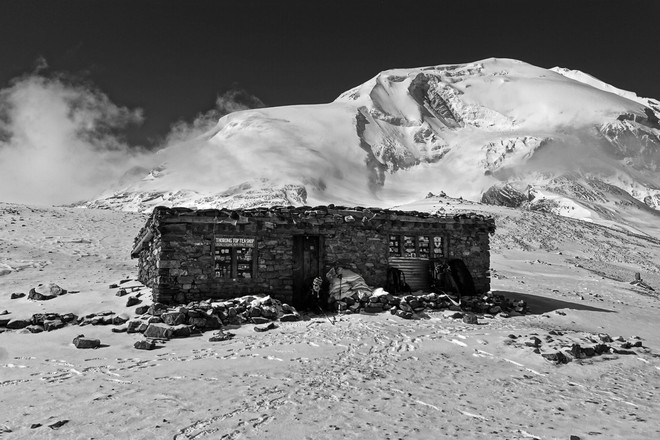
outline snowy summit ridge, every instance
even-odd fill
[[[366,82],[342,94],[333,103],[254,109],[228,114],[205,136],[159,151],[164,167],[158,172],[102,195],[86,205],[131,210],[147,210],[156,205],[212,207],[237,207],[264,204],[314,204],[327,203],[390,206],[422,198],[427,192],[443,192],[473,200],[484,200],[493,203],[515,200],[533,209],[542,209],[582,219],[615,224],[637,230],[659,219],[660,195],[660,102],[618,89],[582,72],[560,68],[546,69],[511,59],[488,59],[471,63],[385,71]],[[496,197],[501,188],[507,197]]]

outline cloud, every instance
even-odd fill
[[[43,56],[39,56],[35,61],[34,66],[34,74],[38,74],[49,68],[49,65],[47,61]]]
[[[91,199],[112,188],[118,188],[144,178],[149,170],[165,162],[175,162],[203,173],[210,164],[204,162],[207,139],[199,137],[214,127],[222,116],[236,111],[264,107],[263,101],[236,85],[216,98],[215,108],[198,115],[192,122],[178,122],[173,124],[163,143],[148,150],[128,145],[123,135],[129,126],[140,125],[144,120],[142,110],[118,106],[109,97],[90,83],[60,74],[45,74],[49,67],[45,57],[36,58],[32,73],[13,80],[8,86],[0,91],[0,201],[30,204],[67,204]],[[167,153],[169,146],[185,144],[183,157],[173,157]]]
[[[103,93],[92,86],[61,75],[50,77],[40,74],[47,66],[46,60],[42,57],[36,60],[34,73],[13,80],[7,88],[0,90],[0,201],[35,204],[58,204],[74,202],[94,196],[120,177],[126,170],[134,166],[148,163],[151,158],[139,149],[130,147],[122,140],[122,130],[131,124],[139,124],[143,121],[142,110],[117,106]]]
[[[165,142],[165,146],[170,146],[174,144],[188,142],[209,131],[218,123],[219,119],[228,114],[238,111],[265,107],[265,104],[257,97],[251,94],[241,87],[236,84],[216,98],[215,107],[208,111],[197,115],[193,122],[178,121],[171,126]]]

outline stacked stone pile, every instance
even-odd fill
[[[46,284],[40,284],[36,287],[30,289],[26,299],[37,301],[45,301],[50,300],[68,293],[79,293],[79,291],[73,290],[69,291],[53,283]],[[23,298],[27,295],[23,292],[15,292],[11,294],[10,298],[11,300]]]
[[[269,323],[275,320],[286,321],[296,321],[300,319],[298,312],[291,306],[268,296],[246,296],[226,301],[217,301],[207,300],[191,302],[184,306],[169,306],[159,303],[136,308],[136,313],[142,315],[137,319],[131,320],[123,326],[112,331],[125,331],[129,333],[143,333],[146,338],[158,340],[187,337],[208,330],[218,330],[227,325],[239,325],[248,323],[259,324]],[[140,344],[143,349],[150,344]]]
[[[499,314],[503,317],[515,316],[528,313],[527,304],[521,300],[511,300],[503,296],[490,293],[482,296],[464,297],[459,305],[444,293],[431,293],[420,295],[393,296],[382,289],[376,289],[372,294],[360,293],[337,302],[333,305],[337,310],[346,313],[377,313],[386,311],[405,319],[412,319],[416,314],[429,310],[437,310],[448,309],[458,311],[495,315]]]
[[[641,338],[636,336],[626,339],[622,336],[612,337],[604,333],[583,337],[578,341],[561,331],[552,330],[542,339],[535,335],[525,340],[515,335],[509,335],[509,345],[521,347],[531,347],[536,354],[540,354],[543,358],[556,364],[565,364],[575,360],[582,360],[602,355],[613,354],[621,355],[638,354],[632,348],[645,349]]]

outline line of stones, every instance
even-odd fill
[[[528,312],[527,304],[522,300],[512,300],[501,295],[489,293],[484,295],[465,297],[461,299],[460,305],[443,293],[431,293],[417,296],[413,295],[395,296],[383,291],[382,293],[370,294],[360,293],[334,303],[334,309],[345,313],[379,313],[385,311],[405,319],[412,319],[418,313],[428,310],[438,310],[447,309],[462,312],[487,313],[491,315],[499,315],[503,317],[518,316]]]
[[[88,314],[84,316],[80,317],[72,313],[58,314],[60,313],[44,313],[34,314],[28,319],[12,318],[0,316],[0,332],[7,330],[20,330],[24,329],[31,333],[47,332],[62,328],[68,325],[77,325],[81,326],[92,325],[120,325],[126,323],[129,319],[127,314],[116,315],[113,311],[103,311],[96,313]]]

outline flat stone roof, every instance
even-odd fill
[[[367,223],[373,220],[382,221],[414,222],[429,223],[458,223],[477,224],[485,227],[492,234],[495,230],[495,222],[493,217],[475,213],[445,214],[432,214],[427,212],[398,210],[368,207],[347,207],[330,204],[312,207],[308,206],[295,207],[287,206],[262,207],[243,209],[198,209],[179,207],[170,207],[159,206],[154,209],[151,215],[135,240],[137,244],[132,253],[139,252],[140,245],[147,240],[154,223],[217,223],[238,225],[251,223],[258,220],[270,222],[276,224],[306,224],[313,225],[328,224],[336,222],[352,222]]]

